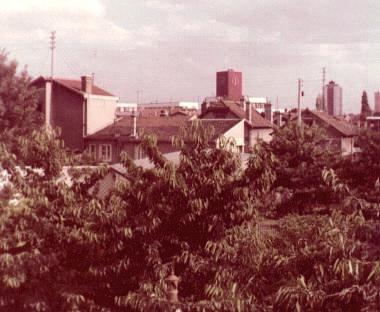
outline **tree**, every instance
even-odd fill
[[[274,129],[271,142],[265,146],[277,159],[275,170],[276,179],[273,185],[278,194],[282,194],[282,199],[280,204],[276,209],[279,215],[296,212],[301,213],[310,213],[310,209],[316,209],[319,204],[323,207],[331,201],[330,195],[322,179],[322,172],[325,167],[329,168],[335,166],[339,156],[333,151],[326,148],[327,143],[325,133],[323,129],[316,126],[311,126],[303,125],[302,129],[292,123],[282,128]]]
[[[16,141],[18,137],[25,135],[42,125],[42,116],[37,109],[38,97],[37,90],[28,86],[31,80],[25,68],[19,75],[17,72],[17,63],[14,61],[9,61],[6,53],[3,50],[0,54],[0,137],[0,141],[7,144],[11,152],[17,152],[18,145]]]
[[[368,102],[368,99],[366,91],[363,91],[361,102],[361,110],[360,119],[362,124],[364,124],[366,120],[366,117],[371,116],[372,112]]]

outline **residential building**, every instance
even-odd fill
[[[340,151],[343,155],[347,155],[355,153],[355,140],[358,134],[357,128],[342,118],[330,115],[325,112],[321,111],[305,109],[301,112],[302,123],[309,125],[317,125],[321,127],[325,128],[327,137],[327,146],[332,149]],[[297,118],[297,114],[292,114],[290,118],[291,122],[296,122]]]
[[[241,102],[223,99],[224,98],[206,98],[202,106],[202,112],[198,119],[207,120],[220,120],[225,122],[231,120],[240,120],[245,122],[240,123],[240,134],[235,133],[234,137],[239,139],[236,142],[240,150],[247,151],[260,139],[266,141],[270,141],[273,126],[272,123],[267,120],[263,117],[252,107],[251,103],[243,101]]]
[[[172,137],[179,134],[181,127],[187,126],[196,118],[185,115],[177,114],[179,115],[168,116],[164,115],[160,116],[156,116],[142,117],[134,115],[118,119],[115,123],[85,138],[86,147],[90,154],[100,161],[112,163],[120,162],[120,152],[125,151],[131,158],[136,160],[146,158],[147,156],[144,150],[140,145],[141,141],[141,134],[146,133],[155,135],[158,149],[163,153],[171,153],[179,150],[172,143]],[[232,119],[230,120],[200,120],[198,121],[206,127],[213,127],[214,131],[214,135],[210,140],[210,144],[220,148],[222,135],[225,139],[233,138],[238,144],[237,151],[242,151],[244,144],[244,128],[245,121],[241,119]]]
[[[375,98],[374,113],[380,113],[380,91],[376,91],[374,96]]]
[[[242,97],[242,73],[233,70],[233,69],[229,69],[226,71],[216,72],[216,96],[227,99],[227,100],[240,101]]]
[[[337,116],[342,115],[342,88],[337,84],[333,81],[330,81],[324,88],[324,95],[325,99],[324,100],[325,110],[329,115],[333,116]]]
[[[66,146],[71,149],[77,151],[82,151],[84,148],[84,138],[89,135],[101,129],[115,120],[115,113],[119,98],[108,92],[94,85],[92,76],[82,76],[80,80],[64,79],[57,78],[51,79],[42,76],[31,82],[31,86],[39,89],[40,93],[39,106],[39,110],[44,113],[46,124],[61,129],[61,136]]]
[[[245,96],[244,99],[246,104],[249,103],[261,116],[265,118],[271,122],[273,122],[272,108],[272,104],[271,103],[268,99],[267,97],[253,97]]]
[[[380,132],[380,114],[378,115],[372,116],[368,116],[366,119],[366,127],[371,130],[373,131]]]

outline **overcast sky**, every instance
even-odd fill
[[[343,87],[343,108],[345,112],[359,112],[362,90],[368,91],[371,108],[373,105],[373,93],[380,88],[380,0],[233,0],[55,0],[0,0],[0,43],[21,66],[27,65],[31,76],[49,75],[50,69],[49,35],[52,30],[56,31],[57,42],[55,68],[55,76],[79,79],[79,75],[95,73],[96,84],[119,96],[122,101],[136,102],[136,91],[142,90],[142,101],[195,100],[215,94],[215,71],[232,68],[243,72],[243,93],[252,96],[266,96],[275,104],[278,96],[279,107],[295,107],[297,100],[297,77],[304,80],[304,107],[314,107],[316,97],[321,90],[322,78],[322,67],[326,66],[326,81],[333,80]]]

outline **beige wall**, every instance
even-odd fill
[[[110,97],[90,96],[87,100],[87,135],[93,134],[95,132],[109,125],[114,121],[117,103],[118,103],[118,97]]]
[[[341,150],[343,155],[351,154],[353,153],[354,145],[354,138],[350,137],[346,137],[348,138],[342,138],[341,141]]]
[[[237,147],[242,147],[237,151],[243,151],[245,143],[244,142],[244,120],[241,120],[240,122],[223,134],[223,137],[228,140],[229,139],[233,139],[236,144]],[[216,146],[220,148],[221,141],[219,137],[216,141]]]
[[[250,130],[249,137],[249,146],[253,146],[257,143],[258,139],[261,139],[266,142],[270,142],[272,138],[271,133],[274,131],[270,128],[260,128],[258,129],[254,129]]]

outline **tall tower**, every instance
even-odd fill
[[[375,92],[375,99],[374,112],[376,113],[380,113],[380,91],[376,91],[378,92]]]
[[[233,70],[233,69],[229,69],[226,71],[216,72],[216,95],[219,97],[223,97],[230,100],[239,101],[242,97],[242,73]]]
[[[337,116],[342,115],[342,88],[337,84],[333,81],[330,81],[324,88],[324,99],[325,109],[328,114],[333,116]]]

